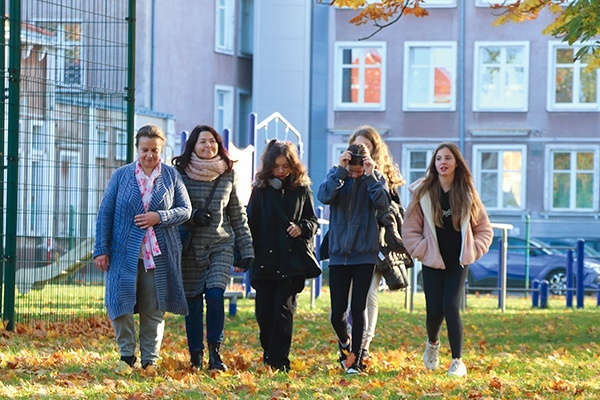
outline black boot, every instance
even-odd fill
[[[208,342],[209,354],[209,363],[208,370],[217,370],[226,371],[227,367],[222,361],[219,353],[220,351],[220,343],[214,343]]]
[[[198,369],[202,369],[203,353],[202,349],[199,351],[194,351],[190,352],[191,357],[190,360],[191,363],[193,368]]]

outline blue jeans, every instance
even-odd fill
[[[223,339],[224,319],[224,289],[214,287],[205,290],[204,294],[200,294],[194,297],[187,297],[189,313],[185,318],[186,331],[189,351],[202,351],[204,347],[203,339],[204,335],[203,324],[203,317],[204,299],[207,306],[206,317],[206,338],[208,343],[221,343]]]

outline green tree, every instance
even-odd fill
[[[542,32],[555,37],[571,45],[577,42],[584,44],[576,55],[576,59],[590,53],[594,55],[587,65],[589,69],[600,67],[600,41],[595,38],[600,32],[600,0],[506,0],[502,2],[490,7],[502,11],[494,22],[495,26],[510,23],[518,23],[536,19],[543,10],[547,10],[555,15],[555,19]],[[375,28],[374,32],[364,39],[370,38],[383,29],[393,24],[406,15],[413,15],[417,17],[424,17],[429,14],[422,6],[426,0],[317,0],[317,2],[339,7],[349,7],[359,11],[349,22],[357,26],[372,22]]]

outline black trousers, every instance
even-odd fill
[[[351,306],[352,324],[352,351],[358,358],[361,349],[365,320],[365,311],[368,293],[375,267],[373,264],[360,264],[358,265],[329,265],[330,273],[329,279],[331,303],[331,323],[340,342],[346,342],[348,337],[347,329],[347,317],[346,312],[348,305],[350,286],[352,286]]]
[[[424,266],[422,271],[423,279],[423,287],[426,299],[426,325],[429,342],[435,343],[439,339],[442,323],[445,318],[448,334],[448,338],[453,358],[462,358],[463,334],[463,327],[460,312],[460,302],[468,272],[468,266],[461,267],[461,265],[447,267],[445,270],[431,268]]]
[[[293,330],[293,318],[297,305],[297,295],[304,287],[304,279],[300,277],[294,277],[281,280],[256,280],[251,283],[256,290],[255,303],[255,313],[260,331],[260,342],[264,352],[264,362],[272,367],[280,369],[289,369],[290,365],[289,356]]]

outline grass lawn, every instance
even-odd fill
[[[189,368],[183,317],[167,315],[161,362],[156,373],[137,369],[131,373],[114,372],[118,355],[111,327],[105,317],[86,318],[67,323],[18,325],[17,333],[0,331],[0,397],[15,399],[43,398],[194,399],[218,398],[229,399],[342,399],[349,398],[372,399],[456,398],[485,399],[552,399],[595,398],[600,392],[600,365],[598,339],[600,335],[600,312],[592,298],[586,298],[586,309],[565,309],[563,298],[552,298],[548,309],[532,309],[530,300],[519,297],[509,297],[505,314],[498,310],[496,297],[469,295],[463,318],[465,332],[464,359],[469,374],[463,380],[446,376],[450,353],[444,325],[441,341],[441,368],[435,371],[425,371],[421,358],[425,340],[423,294],[416,295],[414,312],[410,313],[404,307],[404,293],[379,293],[380,310],[376,336],[371,346],[373,361],[367,372],[359,376],[348,376],[337,366],[336,339],[328,319],[329,303],[328,292],[324,292],[311,310],[308,289],[300,296],[291,357],[293,371],[287,374],[273,372],[262,365],[257,326],[253,313],[253,300],[239,300],[237,317],[226,318],[224,359],[231,369],[225,373],[194,372]]]

